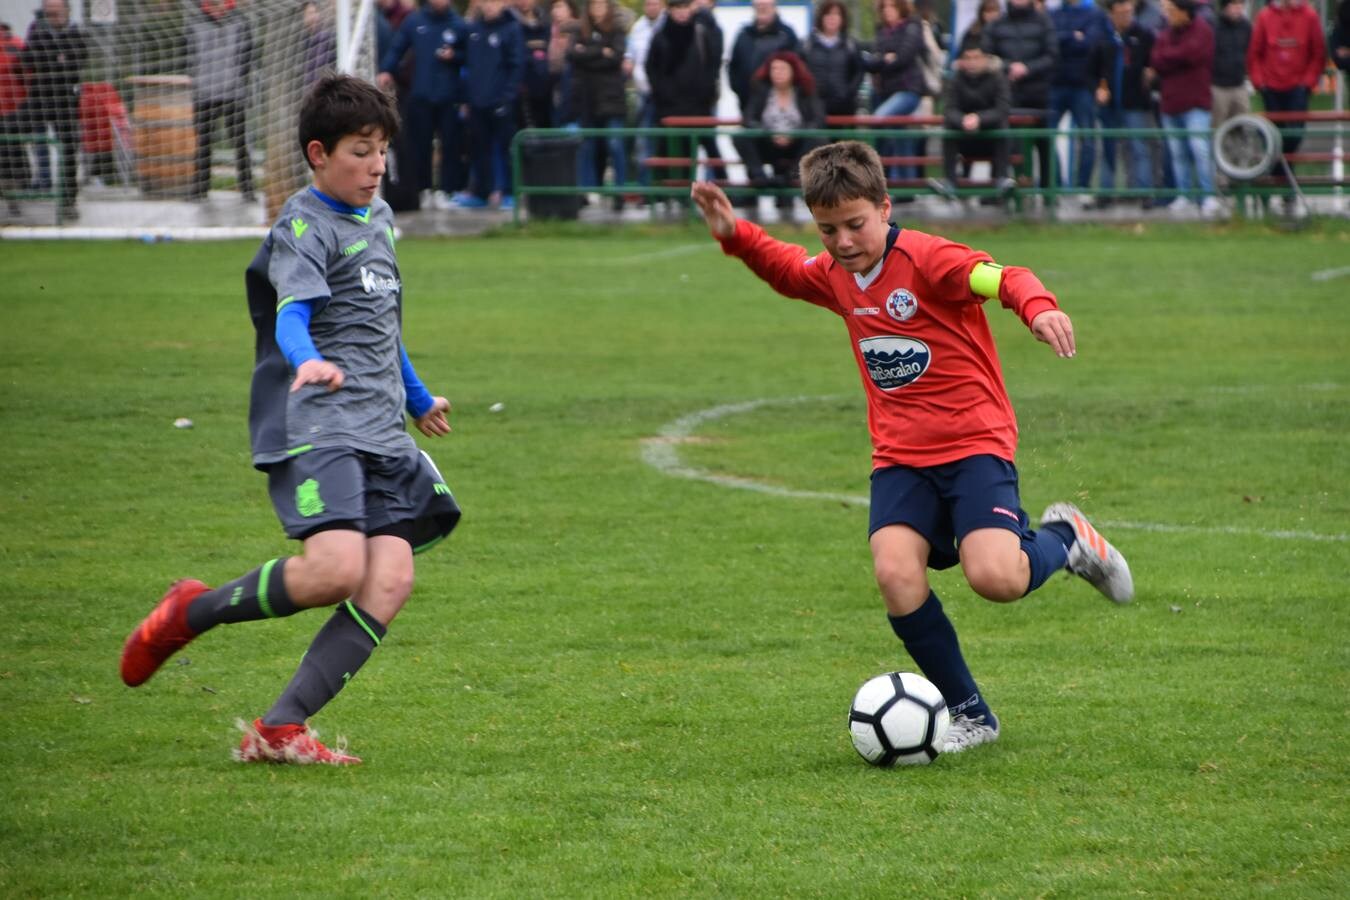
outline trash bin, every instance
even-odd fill
[[[576,137],[532,138],[521,145],[521,165],[522,189],[540,187],[577,186],[578,154],[582,139]],[[527,211],[531,218],[577,219],[581,205],[580,193],[567,194],[527,194]]]

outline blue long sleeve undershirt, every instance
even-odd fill
[[[314,300],[290,301],[283,306],[276,317],[275,340],[293,370],[297,370],[306,361],[322,359],[309,333],[309,327],[313,311]],[[404,346],[400,342],[400,365],[406,398],[405,409],[414,420],[426,414],[433,407],[434,399],[418,377]]]

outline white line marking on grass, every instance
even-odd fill
[[[1350,266],[1320,270],[1311,273],[1311,280],[1316,281],[1328,281],[1339,277],[1350,276]]]
[[[737,476],[722,475],[684,463],[679,454],[679,446],[700,441],[694,432],[707,423],[771,406],[789,406],[803,403],[839,401],[839,396],[798,396],[785,398],[764,398],[736,403],[719,405],[685,415],[661,427],[656,436],[641,440],[641,457],[643,462],[665,475],[710,483],[718,486],[751,491],[772,496],[796,499],[824,500],[867,508],[869,497],[849,494],[792,489]],[[1106,528],[1162,533],[1245,536],[1275,539],[1350,543],[1350,534],[1331,534],[1294,530],[1265,530],[1232,526],[1209,526],[1119,521],[1104,521],[1097,523]]]
[[[720,249],[720,245],[714,241],[702,241],[694,244],[679,245],[661,250],[616,257],[591,260],[589,264],[599,264],[622,265],[645,262],[681,256],[704,250],[716,248]]]

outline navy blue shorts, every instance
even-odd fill
[[[921,534],[931,545],[929,568],[949,569],[960,561],[957,549],[960,540],[971,531],[984,528],[1004,528],[1026,538],[1031,536],[1028,517],[1020,505],[1017,470],[1012,463],[991,455],[977,455],[937,466],[920,468],[899,466],[877,469],[872,473],[869,535],[888,525],[906,525]]]

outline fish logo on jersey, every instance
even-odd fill
[[[901,287],[891,292],[886,301],[886,308],[889,315],[897,321],[906,321],[914,316],[918,308],[918,300],[912,292]]]
[[[893,391],[917,381],[929,367],[931,360],[931,351],[926,343],[911,338],[886,336],[866,338],[859,341],[859,347],[868,375],[876,386],[883,391]]]

